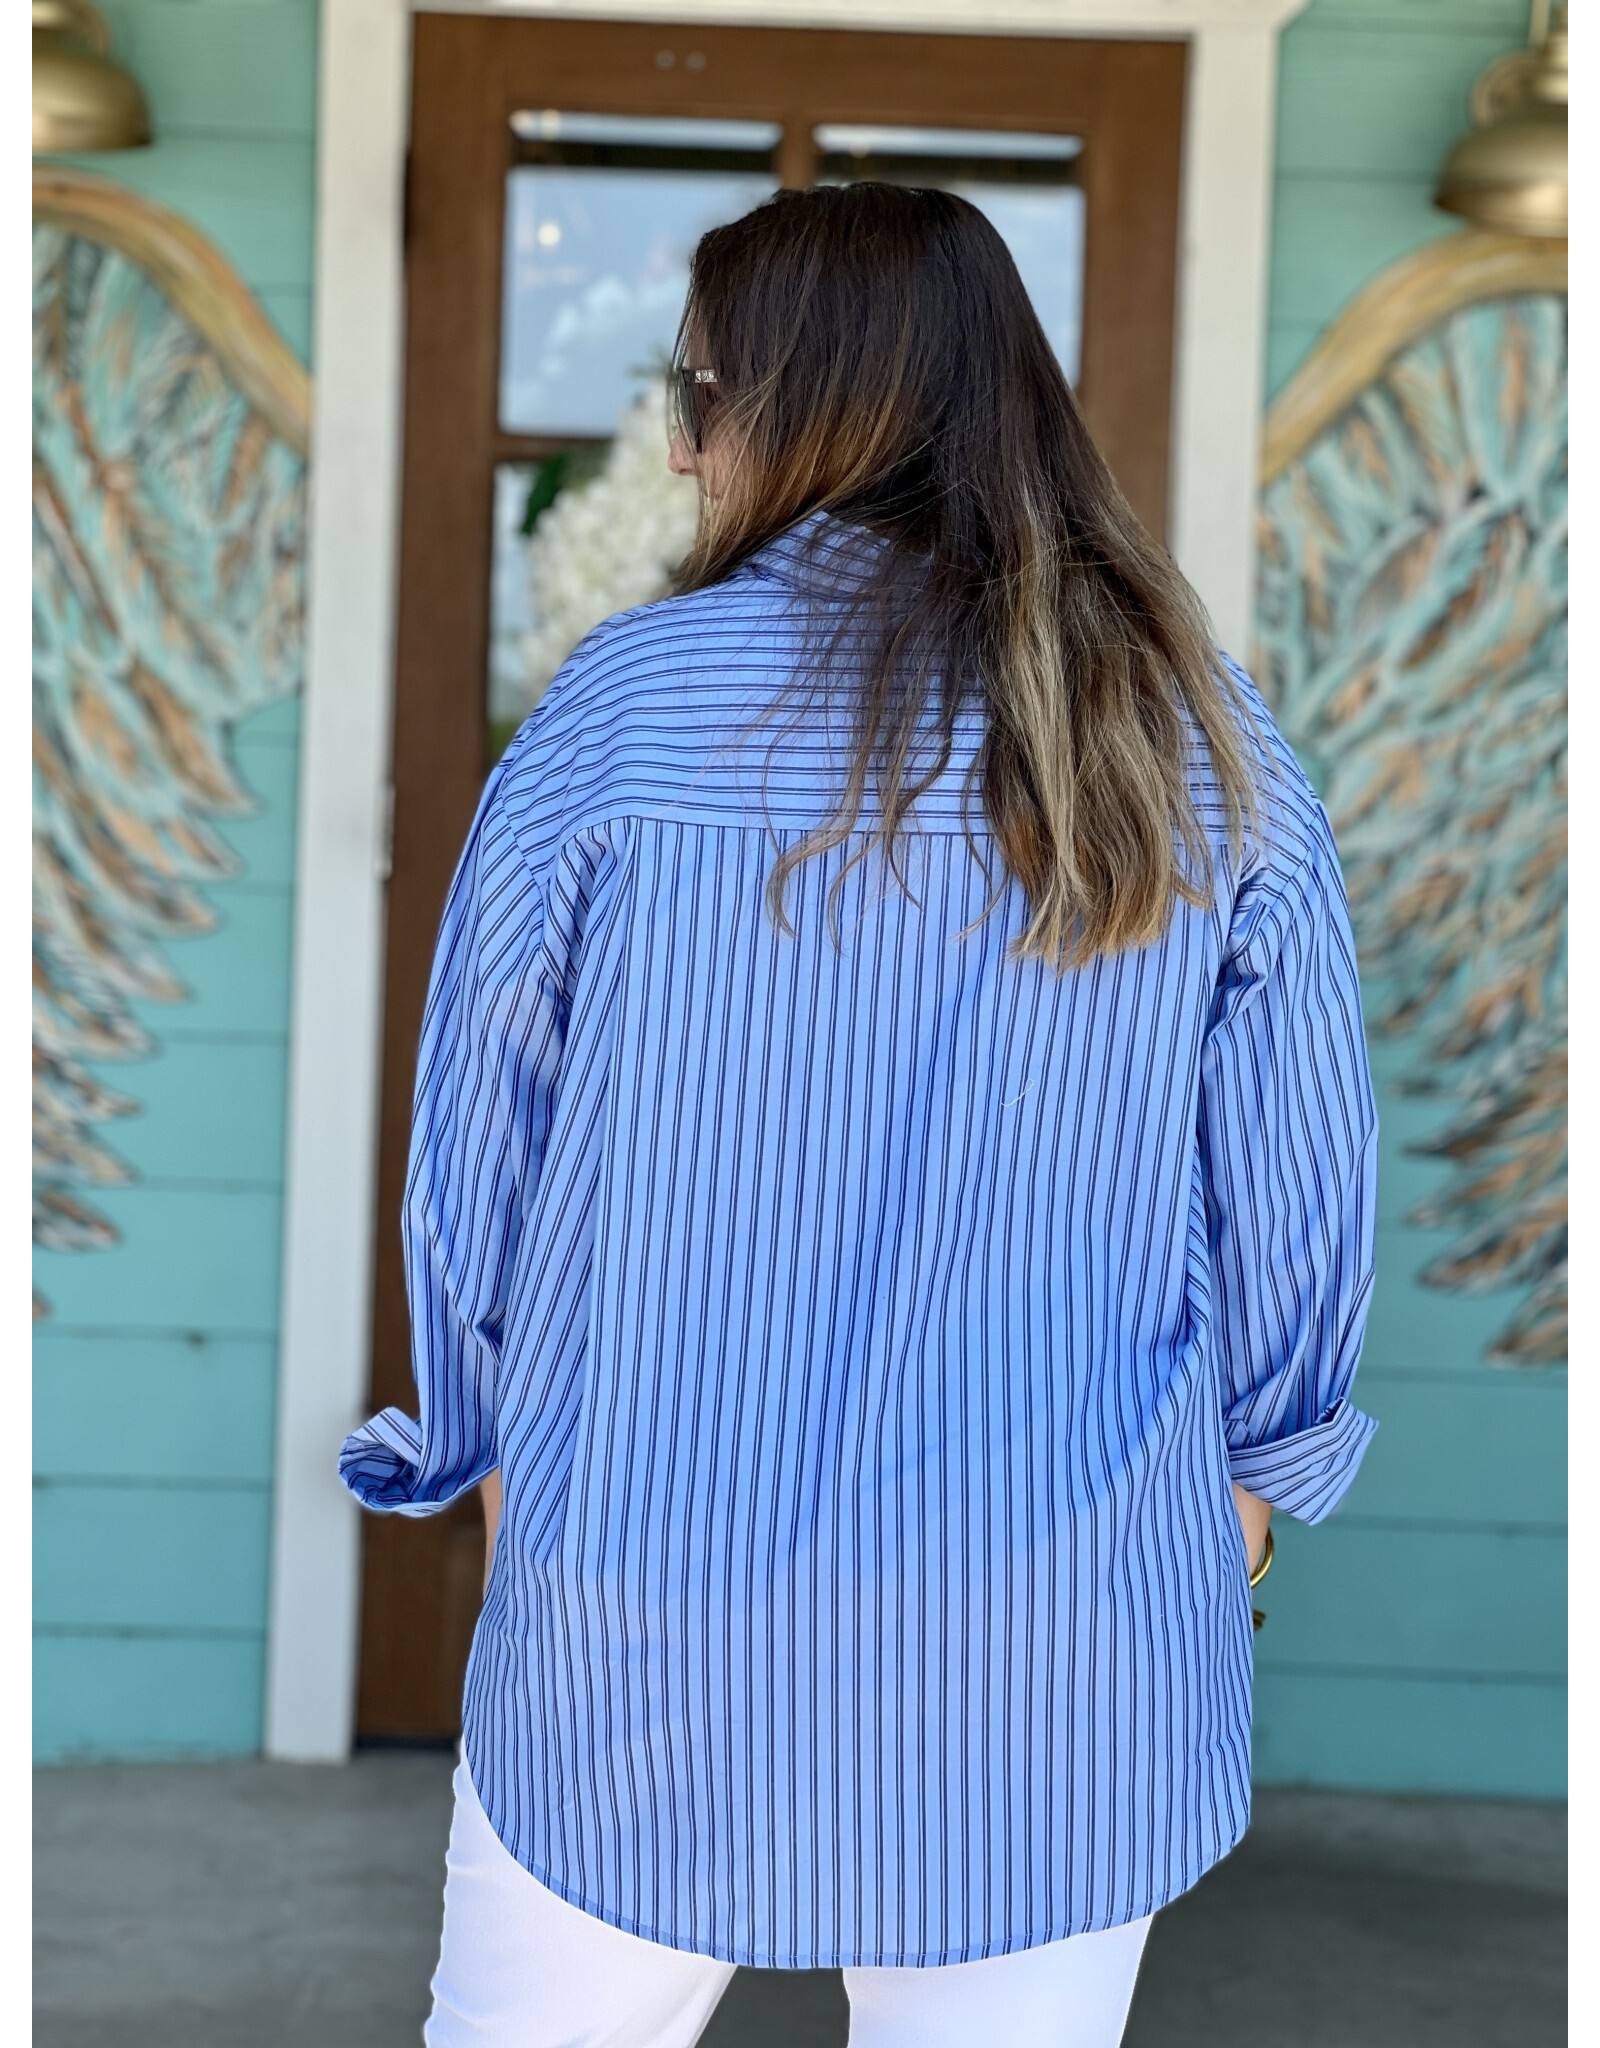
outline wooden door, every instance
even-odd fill
[[[518,167],[542,163],[703,176],[735,212],[752,202],[748,190],[865,174],[966,187],[1002,206],[1006,180],[1039,199],[1016,233],[1046,233],[1041,290],[1054,290],[1049,221],[1077,221],[1073,276],[1061,269],[1063,353],[1098,441],[1137,511],[1158,536],[1165,530],[1185,46],[1179,43],[580,23],[446,14],[416,16],[406,203],[407,319],[400,597],[392,759],[394,818],[389,908],[371,1400],[415,1410],[399,1229],[420,1021],[442,902],[483,782],[501,743],[488,714],[493,526],[497,473],[602,439],[591,396],[508,385],[502,343],[515,327],[502,252]],[[358,1734],[368,1740],[449,1739],[459,1731],[461,1678],[481,1590],[482,1518],[476,1497],[435,1518],[366,1520]]]

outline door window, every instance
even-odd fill
[[[506,181],[499,393],[499,429],[536,445],[495,469],[488,684],[489,759],[496,759],[579,638],[610,613],[658,595],[693,533],[695,485],[666,473],[661,383],[686,293],[692,248],[706,229],[744,213],[776,189],[775,159],[784,135],[777,122],[681,119],[539,110],[513,115],[514,157]],[[817,183],[876,180],[949,189],[982,208],[1006,241],[1067,377],[1076,381],[1081,357],[1085,223],[1081,140],[1073,135],[900,125],[822,124],[808,130]],[[605,516],[563,516],[543,526],[559,497],[600,492]]]
[[[1085,196],[1081,181],[1082,140],[1074,136],[893,126],[825,125],[815,129],[819,183],[843,183],[869,179],[956,192],[984,212],[1005,241],[1069,382],[1077,383],[1081,359],[1085,218]]]

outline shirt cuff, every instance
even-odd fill
[[[1332,1514],[1355,1478],[1368,1443],[1378,1426],[1376,1420],[1342,1399],[1311,1427],[1269,1443],[1228,1447],[1231,1478],[1248,1491],[1298,1519],[1315,1524]]]
[[[423,1433],[419,1422],[395,1408],[386,1408],[346,1439],[339,1455],[339,1474],[347,1489],[368,1509],[414,1515],[433,1513],[449,1504],[448,1499],[418,1497]]]

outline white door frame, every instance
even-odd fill
[[[406,135],[411,0],[321,0],[308,660],[302,724],[279,1405],[265,1728],[268,1755],[331,1762],[350,1752],[360,1615],[358,1510],[335,1476],[337,1444],[363,1415],[369,1356],[371,1287],[375,1215],[402,376],[401,206]],[[1174,555],[1209,606],[1222,646],[1244,655],[1250,614],[1255,484],[1261,426],[1277,33],[1306,0],[734,0],[416,0],[417,11],[523,12],[555,17],[914,31],[1182,37],[1190,43],[1181,211],[1170,530]]]

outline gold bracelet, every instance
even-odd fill
[[[1254,1589],[1266,1574],[1272,1562],[1275,1547],[1273,1533],[1269,1524],[1266,1535],[1261,1561],[1249,1577],[1250,1589]],[[1261,1609],[1252,1607],[1252,1633],[1259,1632],[1266,1620],[1266,1615]]]

